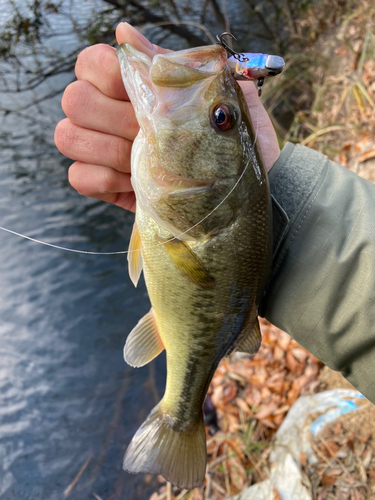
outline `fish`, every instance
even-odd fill
[[[135,110],[140,130],[133,144],[131,160],[131,179],[136,197],[136,216],[129,246],[128,261],[130,277],[136,286],[143,271],[152,308],[130,332],[124,347],[124,360],[133,367],[144,366],[166,349],[167,375],[165,393],[131,440],[124,457],[123,469],[132,473],[145,472],[161,475],[172,484],[189,490],[201,485],[205,476],[207,457],[203,405],[210,382],[221,359],[235,350],[255,354],[260,347],[261,337],[257,315],[270,270],[272,257],[272,212],[268,179],[247,105],[241,90],[231,73],[225,49],[218,44],[157,55],[152,59],[126,43],[117,48],[124,85]]]

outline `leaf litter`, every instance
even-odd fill
[[[331,371],[287,334],[260,317],[263,345],[254,357],[239,353],[235,353],[221,361],[210,386],[206,403],[206,430],[208,461],[206,477],[202,487],[190,491],[175,489],[159,475],[160,489],[153,493],[149,500],[220,500],[229,499],[251,485],[267,479],[270,473],[268,459],[272,449],[274,436],[290,408],[299,396],[310,395],[328,388],[343,386],[350,387],[340,374]],[[305,454],[301,452],[300,461],[303,474],[310,480],[312,500],[375,500],[375,406],[365,399],[363,406],[357,411],[344,415],[325,427],[319,435],[311,438],[311,445],[317,458],[316,464],[309,464]],[[274,500],[281,500],[278,492],[274,489]]]
[[[202,487],[188,492],[172,488],[160,476],[161,488],[151,496],[149,500],[175,500],[179,499],[200,500],[212,499],[223,500],[241,492],[246,487],[266,479],[269,475],[268,458],[272,448],[273,436],[283,421],[289,409],[299,396],[312,394],[318,391],[321,385],[318,376],[323,364],[303,348],[286,333],[260,318],[260,323],[262,334],[262,344],[258,353],[253,357],[240,353],[234,353],[221,361],[211,383],[205,405],[206,417],[206,431],[208,460],[206,477]],[[279,494],[275,491],[274,496],[276,500]]]

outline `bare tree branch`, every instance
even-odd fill
[[[139,23],[157,23],[164,22],[167,21],[160,16],[153,13],[137,2],[133,0],[127,0],[126,4],[130,5],[137,9]],[[178,24],[169,24],[171,25],[166,25],[166,29],[177,35],[178,35],[187,40],[190,44],[194,46],[204,45],[206,42],[201,38],[190,31],[183,26]],[[124,9],[124,4],[118,0],[104,0],[108,3],[115,6],[120,9]]]

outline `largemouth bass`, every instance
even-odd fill
[[[134,106],[140,129],[132,149],[132,181],[137,200],[136,219],[129,247],[129,273],[135,285],[143,269],[152,308],[129,335],[124,350],[125,360],[132,366],[143,366],[165,349],[167,361],[167,378],[164,396],[134,436],[125,455],[123,467],[130,472],[146,472],[160,474],[171,483],[187,489],[199,486],[204,479],[206,464],[206,445],[202,406],[212,377],[220,360],[235,349],[253,354],[259,349],[261,339],[257,313],[271,264],[271,204],[267,177],[247,106],[240,88],[231,75],[225,49],[218,45],[203,47],[149,57],[128,45],[120,45],[118,52],[125,87]]]

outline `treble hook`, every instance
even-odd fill
[[[225,40],[224,41],[224,36],[229,36],[236,41],[238,40],[236,38],[232,33],[228,32],[224,32],[220,35],[216,35],[219,44],[223,46],[229,54],[239,61],[241,62],[245,62],[249,61],[249,57],[248,59],[244,54],[236,52],[228,46]]]

